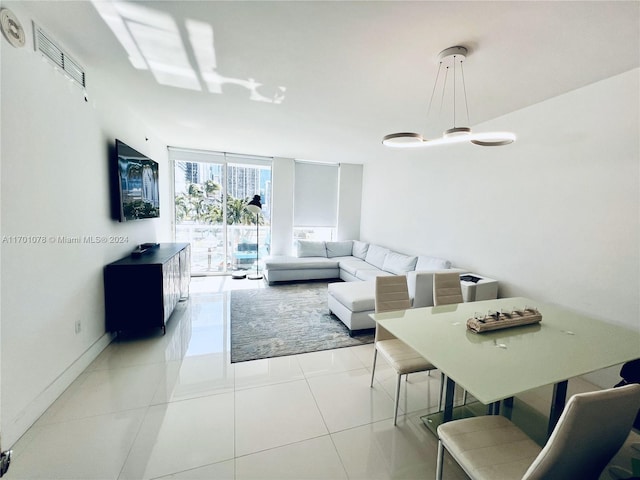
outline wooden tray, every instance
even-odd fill
[[[486,316],[483,323],[480,319],[474,318],[467,319],[467,328],[476,333],[480,333],[531,324],[542,322],[542,315],[536,310],[522,310],[509,315],[500,313],[497,320],[495,316]]]

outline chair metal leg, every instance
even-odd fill
[[[436,480],[442,480],[443,469],[444,449],[442,442],[439,439],[438,444],[437,456],[436,475]]]
[[[401,383],[401,375],[399,374],[397,375],[396,390],[395,398],[394,411],[394,420],[393,425],[395,426],[397,422],[397,415],[399,404],[400,387]]]
[[[374,387],[373,386],[375,371],[377,356],[377,349],[374,348],[374,352],[372,368],[371,380],[370,387]]]

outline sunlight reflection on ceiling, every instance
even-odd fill
[[[137,69],[151,71],[158,84],[180,88],[201,91],[206,88],[210,93],[223,94],[223,85],[238,85],[249,90],[249,100],[278,104],[284,100],[286,87],[278,86],[272,96],[263,95],[259,90],[263,85],[252,78],[244,79],[223,76],[217,70],[217,66],[213,27],[209,24],[194,20],[185,20],[189,45],[185,46],[182,40],[178,24],[169,14],[141,5],[119,0],[91,0],[99,14],[112,31],[125,50],[132,65]],[[192,65],[189,58],[189,46],[197,63],[197,69]]]

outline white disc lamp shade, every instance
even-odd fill
[[[508,132],[488,132],[486,133],[481,133],[473,135],[473,139],[470,139],[471,143],[482,146],[498,146],[507,145],[514,142],[516,138],[515,134]]]
[[[456,106],[457,102],[456,87],[456,76],[461,76],[462,90],[467,116],[467,122],[469,122],[469,112],[464,79],[463,63],[469,52],[467,48],[462,46],[455,46],[443,50],[438,56],[439,65],[438,72],[429,104],[429,114],[437,90],[440,77],[444,75],[444,79],[441,83],[441,90],[442,104],[444,104],[445,92],[449,78],[452,77],[453,105],[452,111],[453,127],[444,131],[442,136],[434,139],[425,139],[421,134],[410,132],[391,133],[383,137],[382,143],[386,146],[396,148],[419,148],[430,146],[468,142],[481,146],[500,146],[507,145],[515,141],[516,137],[512,132],[496,132],[474,133],[469,126],[457,126],[456,121]]]
[[[404,132],[386,135],[383,139],[383,144],[387,146],[398,147],[408,147],[421,146],[424,142],[422,135],[416,133]]]

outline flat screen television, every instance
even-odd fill
[[[160,216],[158,171],[158,163],[130,147],[123,142],[116,139],[116,145],[117,167],[119,220],[122,222],[147,218],[155,218]]]

